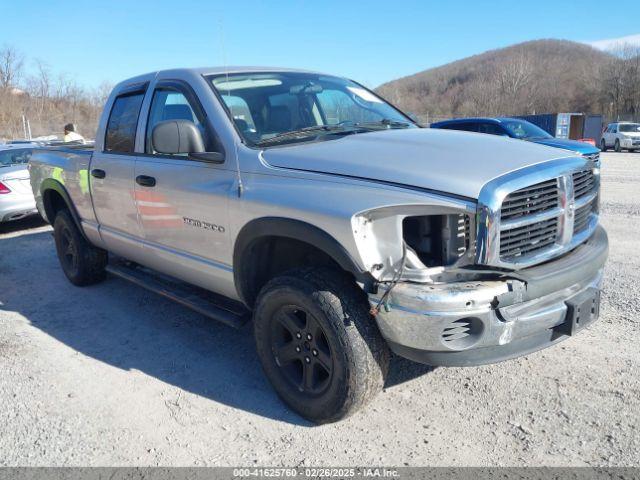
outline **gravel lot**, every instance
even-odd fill
[[[603,222],[609,233],[612,248],[607,269],[602,317],[591,329],[553,348],[509,362],[477,368],[430,368],[395,358],[386,390],[365,410],[342,423],[315,427],[291,412],[279,401],[262,374],[248,327],[239,332],[209,321],[182,307],[116,278],[83,290],[69,285],[59,268],[49,227],[33,220],[0,227],[0,465],[271,465],[275,466],[378,465],[525,465],[570,466],[640,465],[640,321],[640,154],[603,154]]]

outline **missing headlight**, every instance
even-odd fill
[[[472,245],[471,230],[471,220],[469,216],[464,214],[450,214],[448,215],[435,215],[406,217],[403,221],[403,237],[408,246],[413,249],[420,260],[426,267],[447,266],[453,265],[469,254]]]

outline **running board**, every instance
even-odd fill
[[[242,304],[198,287],[193,286],[181,281],[146,268],[125,260],[118,259],[109,263],[106,268],[107,272],[131,282],[148,290],[161,295],[195,311],[207,317],[223,323],[234,328],[241,328],[251,317],[249,310]]]

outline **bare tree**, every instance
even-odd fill
[[[12,87],[16,87],[21,77],[24,63],[24,56],[16,49],[12,46],[6,45],[0,50],[0,88],[5,89]]]

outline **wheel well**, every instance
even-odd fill
[[[48,189],[43,192],[43,204],[46,216],[50,224],[51,223],[52,225],[58,212],[63,209],[68,209],[68,206],[62,195],[58,192],[52,189]]]
[[[239,288],[242,297],[249,307],[252,307],[261,289],[270,279],[291,269],[302,267],[327,267],[341,271],[344,271],[337,262],[326,253],[317,247],[303,241],[287,237],[273,236],[261,236],[248,245],[242,256]]]

